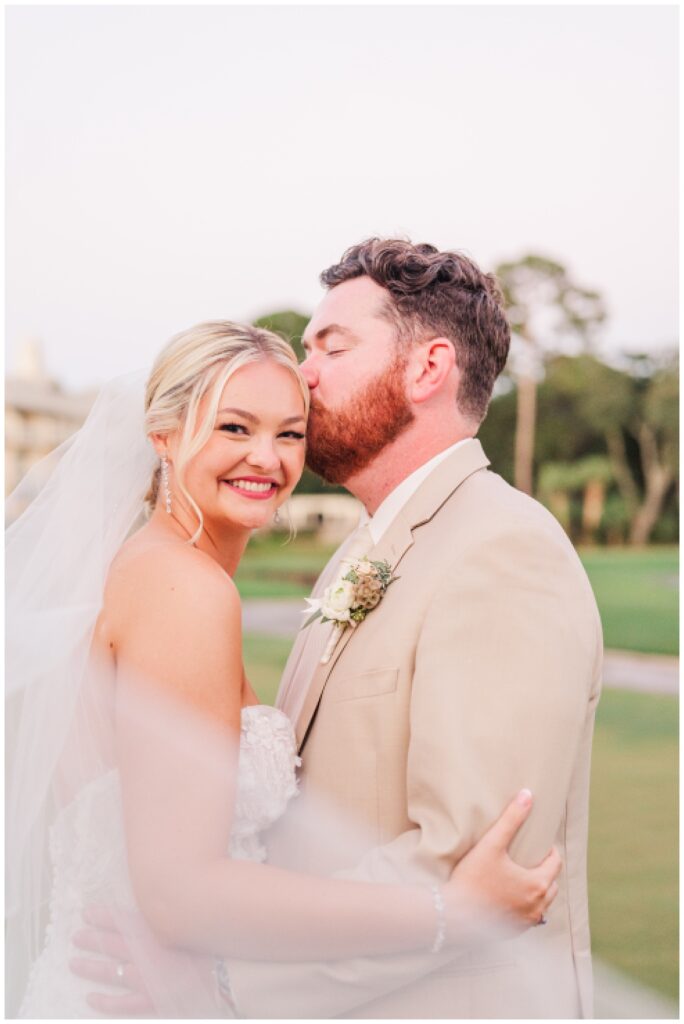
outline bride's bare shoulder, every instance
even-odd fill
[[[149,625],[161,615],[168,625],[169,616],[188,615],[193,619],[208,619],[212,621],[241,614],[239,596],[233,580],[213,558],[180,539],[163,537],[144,529],[124,543],[110,567],[105,588],[104,611],[113,628],[142,617]]]
[[[124,684],[145,680],[161,687],[160,691],[182,701],[213,720],[238,729],[242,685],[241,612],[237,589],[228,574],[209,556],[184,542],[142,530],[124,545],[110,568],[97,640],[104,642],[116,662],[120,693],[131,692]]]

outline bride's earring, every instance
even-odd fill
[[[165,507],[167,514],[171,514],[171,494],[169,484],[168,465],[168,460],[166,456],[161,456],[161,474],[162,486],[165,503]]]
[[[280,526],[283,521],[283,515],[281,515],[281,508],[286,520],[289,532],[288,541],[291,541],[296,535],[296,531],[293,522],[289,502],[285,502],[281,507],[276,510],[273,517],[273,522],[274,526]]]

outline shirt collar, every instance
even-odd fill
[[[393,521],[401,510],[423,482],[440,463],[460,447],[471,442],[473,438],[466,438],[461,440],[439,453],[422,465],[397,485],[383,500],[373,516],[369,517],[366,511],[362,512],[361,525],[367,525],[374,544],[378,543]]]

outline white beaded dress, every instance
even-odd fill
[[[53,878],[45,946],[34,965],[19,1014],[23,1018],[75,1019],[99,1015],[86,1004],[86,994],[100,987],[73,974],[67,964],[75,952],[71,942],[73,934],[83,926],[82,913],[86,905],[114,898],[118,906],[135,908],[128,870],[119,778],[115,768],[84,787],[73,801],[61,811],[50,833],[50,850]],[[231,858],[261,862],[267,857],[261,834],[285,812],[288,802],[297,792],[296,768],[299,763],[291,721],[278,709],[258,704],[242,710],[237,793],[228,854]]]

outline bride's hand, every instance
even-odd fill
[[[162,1016],[157,1011],[143,974],[136,964],[136,958],[145,965],[145,972],[152,970],[152,976],[176,982],[184,976],[184,962],[192,964],[190,999],[198,1015],[202,1016],[201,1008],[197,1006],[197,998],[203,992],[208,1000],[203,1006],[204,1019],[233,1016],[225,1002],[225,995],[216,984],[214,958],[164,949],[153,940],[148,946],[144,944],[143,933],[138,932],[134,944],[120,931],[122,916],[106,906],[92,904],[86,907],[83,916],[85,926],[70,936],[77,955],[70,959],[69,968],[73,974],[92,983],[92,990],[86,994],[86,1002],[99,1016],[123,1019]],[[182,984],[174,990],[175,997],[184,998]]]
[[[563,866],[558,852],[554,846],[541,863],[534,868],[524,868],[514,862],[508,853],[508,849],[519,829],[528,817],[532,803],[532,794],[527,790],[522,790],[509,804],[499,818],[468,853],[459,861],[444,888],[445,896],[454,899],[461,906],[471,907],[474,913],[484,910],[504,920],[518,930],[543,923],[545,914],[558,892],[557,878]]]
[[[85,926],[71,936],[77,955],[70,959],[69,968],[73,974],[93,983],[93,990],[86,995],[87,1004],[100,1015],[118,1018],[140,1018],[154,1015],[154,1006],[144,981],[134,962],[134,954],[118,928],[115,916],[106,907],[91,905],[84,911]],[[106,987],[106,991],[99,991],[98,986]]]

